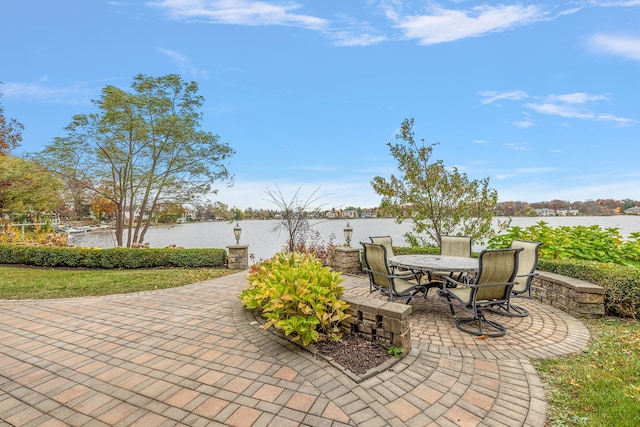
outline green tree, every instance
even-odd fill
[[[15,119],[7,119],[4,112],[4,108],[2,104],[0,104],[0,156],[9,154],[7,153],[19,146],[22,139],[22,135],[23,125]],[[0,98],[3,96],[0,92]]]
[[[158,222],[164,224],[174,224],[178,222],[178,218],[182,217],[185,213],[185,208],[181,205],[171,202],[163,203],[158,205],[156,217]]]
[[[66,129],[68,135],[54,139],[36,158],[66,179],[68,187],[87,189],[95,197],[105,197],[115,203],[115,229],[117,245],[121,246],[144,243],[145,234],[160,204],[170,202],[180,204],[193,202],[200,196],[211,193],[213,183],[230,177],[224,162],[235,153],[227,144],[220,142],[220,136],[201,130],[203,97],[198,94],[198,83],[184,81],[177,75],[153,77],[140,74],[134,77],[130,92],[111,86],[103,88],[100,99],[92,101],[98,112],[75,116]],[[125,230],[127,238],[124,242]]]
[[[63,187],[63,183],[35,164],[29,161],[9,155],[0,156],[0,217],[14,217],[29,214],[50,213],[60,205],[61,201],[60,191]]]
[[[371,183],[375,192],[382,197],[380,208],[395,218],[398,223],[408,220],[412,221],[412,229],[404,235],[411,246],[425,246],[431,244],[440,244],[442,235],[467,235],[478,241],[491,237],[507,225],[502,223],[495,232],[492,228],[492,221],[498,198],[497,192],[489,187],[489,179],[471,180],[455,167],[447,168],[441,160],[432,160],[433,149],[437,144],[425,145],[423,140],[420,144],[415,143],[413,129],[414,119],[405,119],[396,138],[403,141],[399,143],[388,143],[392,156],[397,160],[400,177],[392,175],[388,180],[377,175]]]
[[[218,220],[231,221],[231,216],[228,205],[220,201],[216,201],[211,205],[210,210],[213,219]]]

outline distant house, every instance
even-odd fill
[[[184,208],[184,209],[183,213],[179,219],[181,219],[180,223],[181,222],[188,222],[193,221],[196,219],[197,215],[197,211],[193,208],[189,207],[190,208]]]
[[[557,215],[560,216],[577,216],[579,213],[579,211],[580,210],[568,208],[570,209],[558,209],[557,211]]]
[[[325,214],[325,218],[332,219],[334,219],[338,217],[338,215],[336,211],[334,210],[332,211],[326,211]]]
[[[358,216],[357,211],[349,209],[350,210],[344,210],[342,215],[344,219],[345,218],[357,218]]]
[[[126,206],[124,207],[123,216],[125,220],[126,221],[130,221],[128,220],[136,221],[140,219],[146,219],[149,217],[149,213],[145,212],[144,216],[142,216],[141,208],[139,206],[135,206],[133,213],[133,218],[130,217],[130,206]]]
[[[640,207],[638,206],[634,206],[624,211],[625,214],[634,215],[640,215]]]
[[[556,216],[556,211],[552,209],[548,208],[543,208],[539,209],[536,209],[536,212],[538,216]]]
[[[361,216],[361,218],[376,218],[376,211],[373,209],[362,209]]]

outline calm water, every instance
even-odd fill
[[[187,248],[224,248],[235,243],[233,232],[234,223],[218,222],[182,224],[172,226],[151,228],[146,236],[146,240],[153,248],[162,248],[173,244]],[[277,221],[239,221],[242,231],[240,243],[249,245],[249,253],[254,255],[256,260],[269,258],[283,248],[286,241],[286,234],[272,231]],[[598,225],[603,228],[618,228],[623,237],[628,237],[631,232],[640,232],[640,216],[624,216],[590,217],[578,216],[580,217],[551,217],[513,218],[512,226],[527,227],[543,220],[553,227],[561,226]],[[368,241],[369,236],[390,235],[396,245],[401,246],[406,244],[403,234],[410,230],[410,223],[396,224],[393,219],[354,219],[349,222],[353,229],[352,245],[359,246],[359,241]],[[100,247],[104,248],[115,247],[115,239],[112,232],[90,232],[85,234],[71,235],[70,243],[80,246]],[[327,243],[333,234],[335,244],[344,244],[343,229],[348,221],[343,220],[330,220],[317,223],[314,228],[320,232],[322,240]]]

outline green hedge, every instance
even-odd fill
[[[538,269],[586,281],[605,288],[605,313],[609,316],[638,318],[640,314],[640,269],[636,267],[622,266],[616,264],[579,260],[543,259],[538,260]]]
[[[118,248],[108,249],[44,247],[8,245],[0,245],[0,264],[15,264],[46,267],[97,268],[120,268],[125,269],[163,267],[182,267],[191,268],[200,267],[219,268],[225,266],[227,257],[226,250],[213,248],[199,249],[180,249],[168,248],[158,249]]]
[[[436,246],[416,247],[395,247],[394,245],[393,249],[395,255],[406,255],[423,254],[432,255],[436,254],[436,255],[440,253],[440,248]]]

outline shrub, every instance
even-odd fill
[[[338,284],[344,280],[339,272],[335,272],[324,266],[314,255],[297,252],[281,252],[271,258],[253,266],[248,277],[250,287],[241,293],[240,298],[246,308],[260,310],[266,322],[263,328],[267,329],[272,326],[284,332],[287,336],[291,335],[294,341],[300,340],[303,345],[325,339],[341,339],[340,325],[349,315],[345,313],[349,305],[339,298],[345,290]]]
[[[313,255],[325,265],[330,265],[335,256],[335,235],[330,235],[328,243],[325,243],[321,238],[319,231],[310,232],[301,234],[295,243],[293,252],[299,252]],[[289,251],[285,247],[284,252]]]
[[[489,248],[508,247],[514,239],[530,240],[542,242],[539,252],[538,269],[590,282],[605,288],[605,313],[612,316],[637,318],[640,313],[640,253],[640,232],[631,233],[628,239],[624,241],[617,228],[601,229],[599,225],[587,226],[564,226],[553,228],[543,221],[526,228],[512,227],[504,233],[489,240]]]
[[[636,232],[631,234],[625,241],[617,228],[602,229],[599,225],[587,226],[562,226],[554,228],[549,226],[547,222],[541,221],[524,229],[520,227],[511,227],[504,233],[489,240],[489,248],[508,247],[513,239],[517,239],[538,241],[543,243],[540,249],[540,258],[549,259],[567,259],[597,261],[613,263],[623,265],[640,267],[640,233]]]
[[[163,267],[185,267],[189,268],[210,267],[224,267],[226,260],[226,251],[222,249],[209,248],[201,249],[175,249],[171,248],[159,249],[144,249],[122,248],[103,249],[91,248],[69,248],[32,246],[0,245],[0,264],[15,264],[45,267],[98,268],[120,268],[125,269]]]
[[[67,235],[55,233],[48,224],[40,225],[36,222],[34,225],[19,227],[8,224],[0,225],[0,245],[10,244],[15,245],[38,246],[48,246],[63,247],[67,246]]]

